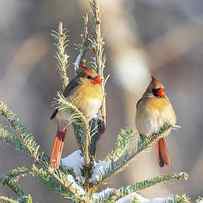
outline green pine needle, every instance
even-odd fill
[[[3,196],[0,196],[0,202],[3,203],[19,203],[19,201]]]
[[[90,131],[88,122],[86,117],[78,110],[76,106],[69,102],[59,93],[57,95],[57,102],[59,111],[61,111],[63,112],[71,115],[71,121],[66,121],[72,124],[74,129],[74,133],[78,142],[78,143],[81,147],[84,157],[86,167],[87,166],[89,166],[91,160],[89,150],[89,148],[91,141]]]
[[[122,129],[120,133],[118,135],[113,151],[108,154],[106,159],[105,160],[107,161],[114,160],[114,161],[118,159],[125,153],[128,151],[129,146],[131,139],[134,135],[133,134],[133,130],[131,129]]]
[[[32,203],[32,197],[29,193],[29,195],[23,196],[20,198],[18,198],[19,203]]]
[[[9,144],[11,144],[15,146],[17,151],[22,151],[26,152],[26,150],[24,146],[19,139],[14,133],[15,132],[10,132],[12,131],[5,128],[0,124],[0,140],[4,141]]]
[[[181,195],[176,195],[175,198],[174,203],[190,203],[191,202],[189,197],[185,194]]]
[[[16,139],[14,139],[14,141],[18,140],[18,142],[15,142],[20,146],[22,146],[19,148],[26,150],[26,151],[34,160],[39,161],[45,159],[47,159],[47,157],[44,152],[40,152],[39,148],[40,148],[39,144],[36,141],[34,137],[24,126],[25,126],[18,116],[8,109],[7,105],[0,101],[0,115],[1,115],[7,119],[11,126],[15,131],[16,135]],[[7,135],[7,142],[9,137],[11,138],[10,135]],[[4,130],[4,138],[5,136],[6,130],[5,132]]]
[[[167,175],[154,177],[154,178],[149,179],[139,182],[138,182],[134,184],[122,187],[116,191],[116,199],[118,199],[122,197],[124,197],[132,193],[148,188],[158,183],[165,183],[169,181],[175,181],[186,180],[188,179],[188,175],[186,173],[182,172],[178,174]]]
[[[134,149],[130,151],[126,151],[119,159],[110,161],[111,163],[107,165],[106,165],[105,169],[103,166],[102,172],[101,170],[100,175],[98,175],[94,178],[92,178],[92,182],[95,183],[95,182],[98,184],[102,182],[106,179],[115,174],[119,172],[123,169],[140,153],[146,149],[159,138],[162,137],[165,132],[173,126],[167,124],[167,123],[163,125],[159,132],[155,133],[153,133],[150,137],[142,136],[144,139],[142,137],[142,139],[138,141],[137,145],[135,145]],[[122,135],[125,136],[133,136],[133,131],[128,131],[126,134],[126,132]]]
[[[52,35],[56,41],[54,45],[56,46],[57,50],[56,56],[58,71],[62,81],[62,90],[63,90],[67,87],[69,80],[67,73],[67,71],[69,63],[69,57],[66,53],[66,51],[68,44],[69,40],[68,39],[68,35],[66,31],[63,27],[63,23],[61,21],[59,24],[58,31],[52,31]]]
[[[39,168],[35,165],[33,165],[32,168],[32,174],[33,176],[37,176],[41,182],[47,186],[50,189],[54,191],[59,192],[63,196],[67,198],[74,198],[73,193],[72,194],[69,190],[68,192],[67,189],[64,185],[59,183],[58,178],[57,179],[53,177],[50,173],[42,168]],[[65,180],[64,180],[60,182],[64,182],[66,181],[66,177]]]
[[[21,177],[25,177],[26,175],[30,174],[30,170],[26,167],[19,167],[15,168],[11,170],[5,175],[0,177],[0,183],[4,186],[5,186],[9,187],[12,191],[16,193],[18,197],[24,196],[26,195],[25,193],[20,186],[19,183],[18,183]]]

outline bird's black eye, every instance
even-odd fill
[[[92,79],[92,77],[91,76],[87,76],[88,79]]]

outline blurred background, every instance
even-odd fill
[[[103,31],[106,44],[107,67],[106,71],[111,74],[107,87],[107,118],[108,126],[107,131],[100,141],[97,154],[98,159],[103,159],[112,147],[120,128],[129,127],[134,127],[136,101],[140,98],[150,79],[150,72],[165,83],[167,93],[176,109],[178,123],[182,128],[174,131],[168,139],[170,153],[173,165],[167,169],[159,169],[154,151],[141,154],[127,169],[109,180],[109,185],[117,187],[160,174],[185,170],[190,174],[190,181],[164,185],[158,185],[141,192],[147,197],[164,196],[174,193],[187,193],[194,198],[203,193],[203,178],[202,174],[203,168],[203,150],[202,146],[203,116],[203,109],[201,105],[203,101],[203,88],[202,84],[203,70],[203,2],[199,0],[111,0],[101,0],[103,20]],[[34,135],[45,151],[49,154],[52,139],[55,133],[56,123],[49,120],[52,110],[51,103],[60,85],[59,77],[56,70],[56,62],[54,58],[55,50],[53,46],[53,40],[50,35],[51,30],[56,29],[58,22],[62,20],[70,35],[69,52],[72,63],[77,54],[73,43],[79,43],[82,21],[81,17],[87,9],[88,0],[45,0],[41,1],[31,0],[0,0],[0,98],[8,104],[24,121],[29,129]],[[50,191],[35,179],[30,177],[23,180],[23,186],[27,192],[33,194],[34,202],[44,203],[65,202],[62,198]],[[12,146],[0,143],[0,174],[16,166],[30,163],[26,156],[14,150]],[[73,137],[69,136],[66,140],[65,155],[73,151],[77,146]],[[1,188],[0,193],[10,195],[9,191]],[[69,67],[73,67],[71,62]]]

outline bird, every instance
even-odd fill
[[[102,77],[92,68],[90,68],[83,64],[80,64],[80,69],[75,77],[69,82],[68,86],[64,89],[63,95],[66,99],[68,101],[75,105],[84,115],[89,122],[96,117],[102,105],[104,93],[102,86]],[[71,116],[57,109],[56,108],[49,119],[56,119],[57,123],[57,131],[55,137],[53,141],[50,159],[50,164],[52,168],[57,169],[59,168],[61,158],[63,149],[65,136],[67,131],[67,125],[69,122],[67,121],[71,119]]]
[[[156,145],[158,149],[158,155],[159,165],[160,167],[169,166],[171,162],[169,156],[166,142],[165,138],[171,133],[172,127],[176,126],[176,114],[172,105],[169,99],[166,94],[164,86],[161,81],[152,76],[152,79],[149,85],[144,93],[142,97],[137,103],[136,122],[136,126],[140,136],[149,136],[160,131],[160,129],[166,124],[170,124],[168,125],[173,126],[167,130],[166,130],[161,138],[159,138]]]

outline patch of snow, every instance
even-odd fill
[[[102,201],[108,200],[112,193],[114,193],[115,189],[111,188],[106,188],[106,189],[100,192],[96,193],[94,193],[94,198],[93,196],[94,202],[98,203],[96,202],[100,203],[98,202],[104,202]]]
[[[92,177],[90,178],[90,182],[94,184],[95,184],[100,181],[105,174],[107,174],[108,171],[111,167],[111,161],[97,161],[99,162],[95,162],[93,170]]]
[[[72,169],[74,172],[77,180],[79,181],[83,181],[84,178],[82,176],[81,171],[83,167],[84,163],[84,158],[83,158],[81,150],[77,150],[75,151],[66,157],[61,160],[62,165],[67,168],[70,169]]]
[[[173,202],[174,198],[175,197],[170,196],[172,197],[159,198],[155,198],[149,199],[145,198],[139,194],[137,193],[133,193],[129,195],[118,200],[117,203],[128,203],[132,202],[132,200],[136,199],[140,202],[138,203],[168,203]]]

